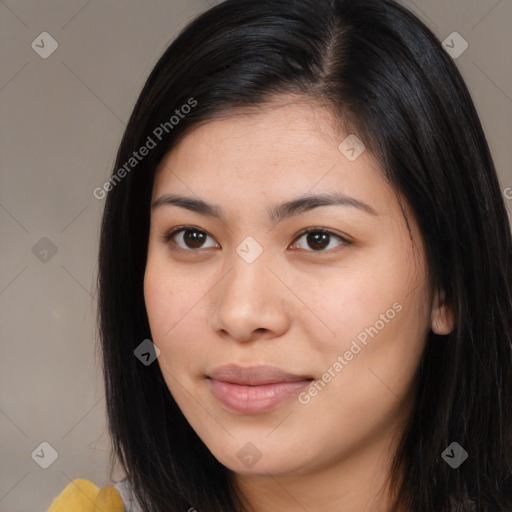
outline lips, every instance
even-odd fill
[[[229,410],[245,414],[252,414],[269,411],[307,387],[313,379],[311,376],[292,374],[273,366],[264,365],[248,367],[243,367],[236,365],[225,365],[214,369],[207,375],[210,392]]]

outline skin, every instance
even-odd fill
[[[337,148],[349,133],[338,134],[329,111],[318,105],[285,96],[258,110],[242,112],[195,127],[164,159],[156,172],[153,201],[165,194],[179,194],[211,202],[222,208],[223,220],[204,216],[172,204],[152,208],[144,292],[153,341],[161,351],[158,361],[169,390],[190,424],[218,460],[233,471],[233,478],[248,509],[258,512],[319,510],[352,512],[389,510],[391,499],[386,482],[391,457],[411,406],[414,380],[429,328],[443,335],[453,328],[453,318],[442,297],[430,284],[421,236],[409,207],[401,200],[411,228],[412,241],[395,191],[384,178],[377,163],[367,151],[351,162]],[[266,413],[243,414],[230,411],[211,394],[205,375],[216,366],[229,363],[244,365],[271,364],[293,374],[310,375],[319,381],[364,329],[374,325],[395,303],[402,308],[362,349],[306,405],[293,396]],[[267,208],[306,194],[341,192],[369,205],[376,215],[352,206],[329,205],[313,209],[275,223],[267,218]],[[318,226],[333,231],[323,249],[316,251],[301,230]],[[178,233],[171,241],[162,239],[172,228],[191,225],[207,235],[202,246]],[[254,262],[248,264],[235,250],[250,235],[264,250]],[[250,468],[236,455],[248,441],[255,445],[262,457]],[[347,238],[349,245],[335,236]]]

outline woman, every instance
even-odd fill
[[[140,510],[239,511],[308,510],[449,512],[512,510],[512,277],[510,228],[491,155],[470,95],[454,63],[431,32],[415,16],[391,0],[227,0],[194,20],[162,55],[143,88],[123,138],[112,177],[97,194],[108,193],[103,220],[99,263],[100,325],[109,425],[114,448],[112,467],[118,459],[128,476],[122,484],[133,492]]]

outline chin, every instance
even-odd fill
[[[292,455],[294,455],[292,450],[282,446],[280,452],[274,448],[269,448],[258,450],[251,443],[247,443],[240,448],[236,447],[232,451],[228,453],[224,450],[211,451],[218,461],[230,470],[239,475],[258,476],[297,474],[304,471],[307,466],[307,461]]]

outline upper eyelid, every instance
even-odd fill
[[[186,225],[184,226],[177,226],[173,228],[160,237],[164,240],[167,240],[184,231],[191,230],[195,230],[207,233],[205,234],[213,239],[215,239],[216,238],[212,235],[206,230],[197,226],[190,225]]]

